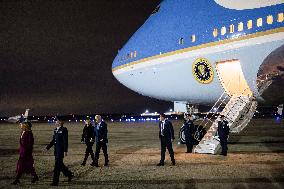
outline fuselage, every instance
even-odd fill
[[[284,60],[278,57],[284,57],[284,23],[283,19],[284,1],[278,1],[263,7],[259,5],[254,8],[252,3],[248,9],[245,4],[239,8],[226,6],[219,2],[223,0],[179,0],[173,1],[167,0],[162,2],[139,30],[134,34],[120,51],[113,62],[112,69],[114,76],[125,86],[143,95],[170,101],[184,101],[196,104],[203,104],[214,103],[224,91],[226,87],[222,81],[220,70],[218,75],[217,64],[221,62],[230,62],[237,61],[240,65],[242,74],[253,95],[262,102],[269,101],[271,91],[277,89],[283,82]],[[275,103],[283,102],[283,95],[274,97]],[[227,72],[232,74],[236,71],[233,66]],[[268,79],[270,83],[263,90],[262,83],[268,83]],[[284,93],[283,88],[279,87],[280,92]]]

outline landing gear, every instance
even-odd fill
[[[206,133],[206,129],[202,126],[198,125],[195,125],[194,128],[194,139],[193,144],[195,145],[199,144],[200,141]],[[183,125],[180,129],[179,134],[179,139],[181,144],[185,144],[186,143],[185,138],[184,130],[184,126]]]
[[[199,125],[194,125],[194,139],[193,144],[196,145],[199,143],[199,142],[203,137],[206,133],[206,129],[203,126]],[[183,104],[183,108],[180,108],[184,111],[181,112],[186,112],[192,115],[194,120],[195,119],[199,117],[198,116],[194,116],[194,114],[198,113],[198,107],[197,105],[193,105],[188,103],[177,103],[179,104]],[[181,144],[185,144],[186,143],[185,138],[184,130],[184,126],[182,125],[179,132],[179,139]]]

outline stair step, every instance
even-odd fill
[[[255,108],[253,103],[249,97],[245,96],[233,96],[227,104],[221,113],[227,117],[229,122],[229,128],[230,126],[232,132],[238,132],[244,128],[246,126],[252,116],[250,113],[256,109],[253,108]],[[197,153],[203,153],[216,154],[216,153],[220,147],[220,142],[218,136],[216,137],[218,125],[218,120],[220,119],[216,119],[212,124],[211,126],[198,145],[194,148],[194,152]],[[248,106],[250,110],[246,110],[245,108],[248,108]],[[247,114],[249,115],[244,115]]]

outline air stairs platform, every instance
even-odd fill
[[[229,101],[224,108],[220,115],[224,115],[226,120],[228,121],[228,125],[230,128],[230,132],[237,133],[238,133],[244,129],[252,118],[256,109],[257,105],[257,102],[256,102],[254,97],[250,97],[243,95],[240,95],[236,96],[232,96]],[[196,153],[212,154],[216,154],[220,147],[220,139],[219,139],[217,131],[218,127],[218,121],[220,120],[220,116],[218,116],[212,123],[211,127],[209,128],[207,132],[196,147],[194,148],[193,152]],[[224,102],[224,100],[221,101]]]

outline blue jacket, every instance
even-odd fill
[[[225,120],[221,121],[219,121],[218,124],[218,134],[220,139],[227,139],[227,137],[229,134],[230,129],[228,125],[228,122]]]
[[[184,122],[184,132],[185,138],[192,138],[192,136],[194,133],[194,125],[192,120],[187,121],[186,119]]]
[[[100,143],[102,139],[103,141],[101,142],[108,143],[107,132],[108,134],[107,125],[104,121],[101,121],[101,123],[96,123],[94,127],[94,131],[96,139],[97,144],[99,141]]]
[[[48,146],[45,148],[49,150],[53,145],[54,147],[54,156],[57,158],[64,158],[64,152],[67,152],[68,150],[68,131],[66,127],[61,126],[54,129],[54,133],[53,138],[50,143],[50,144],[46,145]]]
[[[159,124],[159,138],[163,137],[167,140],[165,141],[172,141],[170,140],[175,139],[174,134],[174,130],[172,124],[169,120],[165,120],[164,127],[163,131],[161,132],[162,123],[164,122],[160,121]]]

